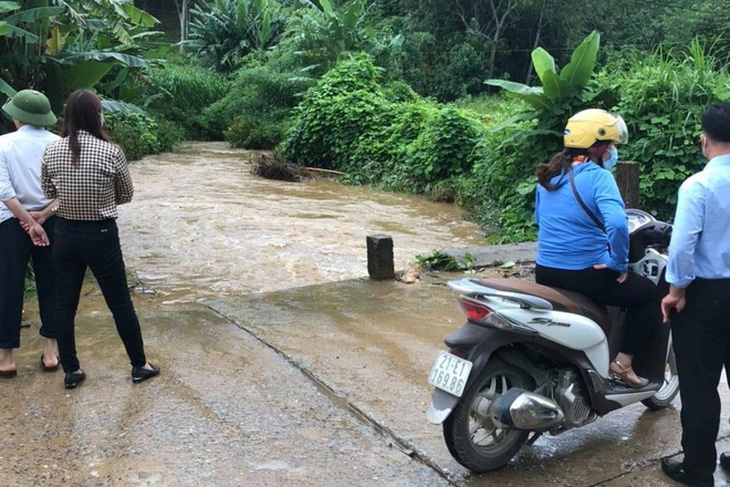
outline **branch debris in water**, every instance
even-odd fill
[[[312,178],[311,174],[306,168],[275,158],[273,158],[265,154],[256,154],[251,160],[251,174],[265,178],[270,179],[292,182],[300,182],[303,180]]]

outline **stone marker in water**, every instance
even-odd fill
[[[394,268],[393,241],[391,236],[387,235],[369,235],[367,239],[368,273],[371,279],[378,280],[386,280],[393,279],[395,274]]]

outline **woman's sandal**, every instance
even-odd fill
[[[619,361],[615,360],[611,364],[609,368],[610,374],[619,380],[627,385],[632,388],[640,388],[645,386],[649,383],[648,379],[637,376],[640,382],[636,382],[635,380],[629,379],[629,374],[633,371],[632,367],[626,367],[622,365]],[[616,365],[616,369],[612,366]]]
[[[44,356],[45,355],[41,354],[40,361],[42,370],[45,372],[51,372],[55,371],[59,369],[60,362],[60,358],[56,355],[57,361],[57,362],[55,366],[47,366],[44,361]]]

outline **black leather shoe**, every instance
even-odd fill
[[[722,452],[720,456],[720,466],[725,470],[730,472],[730,452]]]
[[[132,367],[132,380],[134,384],[139,383],[144,381],[159,374],[160,372],[160,368],[150,363],[149,365],[153,368],[151,370],[140,367]]]
[[[66,372],[64,379],[65,389],[72,389],[85,380],[86,376],[84,372],[80,370],[74,372]]]
[[[664,473],[673,480],[684,485],[695,487],[714,487],[714,480],[711,476],[708,479],[702,478],[684,471],[682,463],[668,458],[666,458],[661,461],[661,466]]]

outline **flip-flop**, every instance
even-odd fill
[[[59,369],[60,361],[60,359],[57,355],[56,357],[58,361],[56,365],[51,367],[47,366],[46,365],[43,360],[43,353],[40,357],[40,361],[42,369],[45,372],[51,372],[55,371]]]
[[[13,370],[11,371],[0,371],[0,379],[9,379],[13,378],[17,376],[17,370]]]

